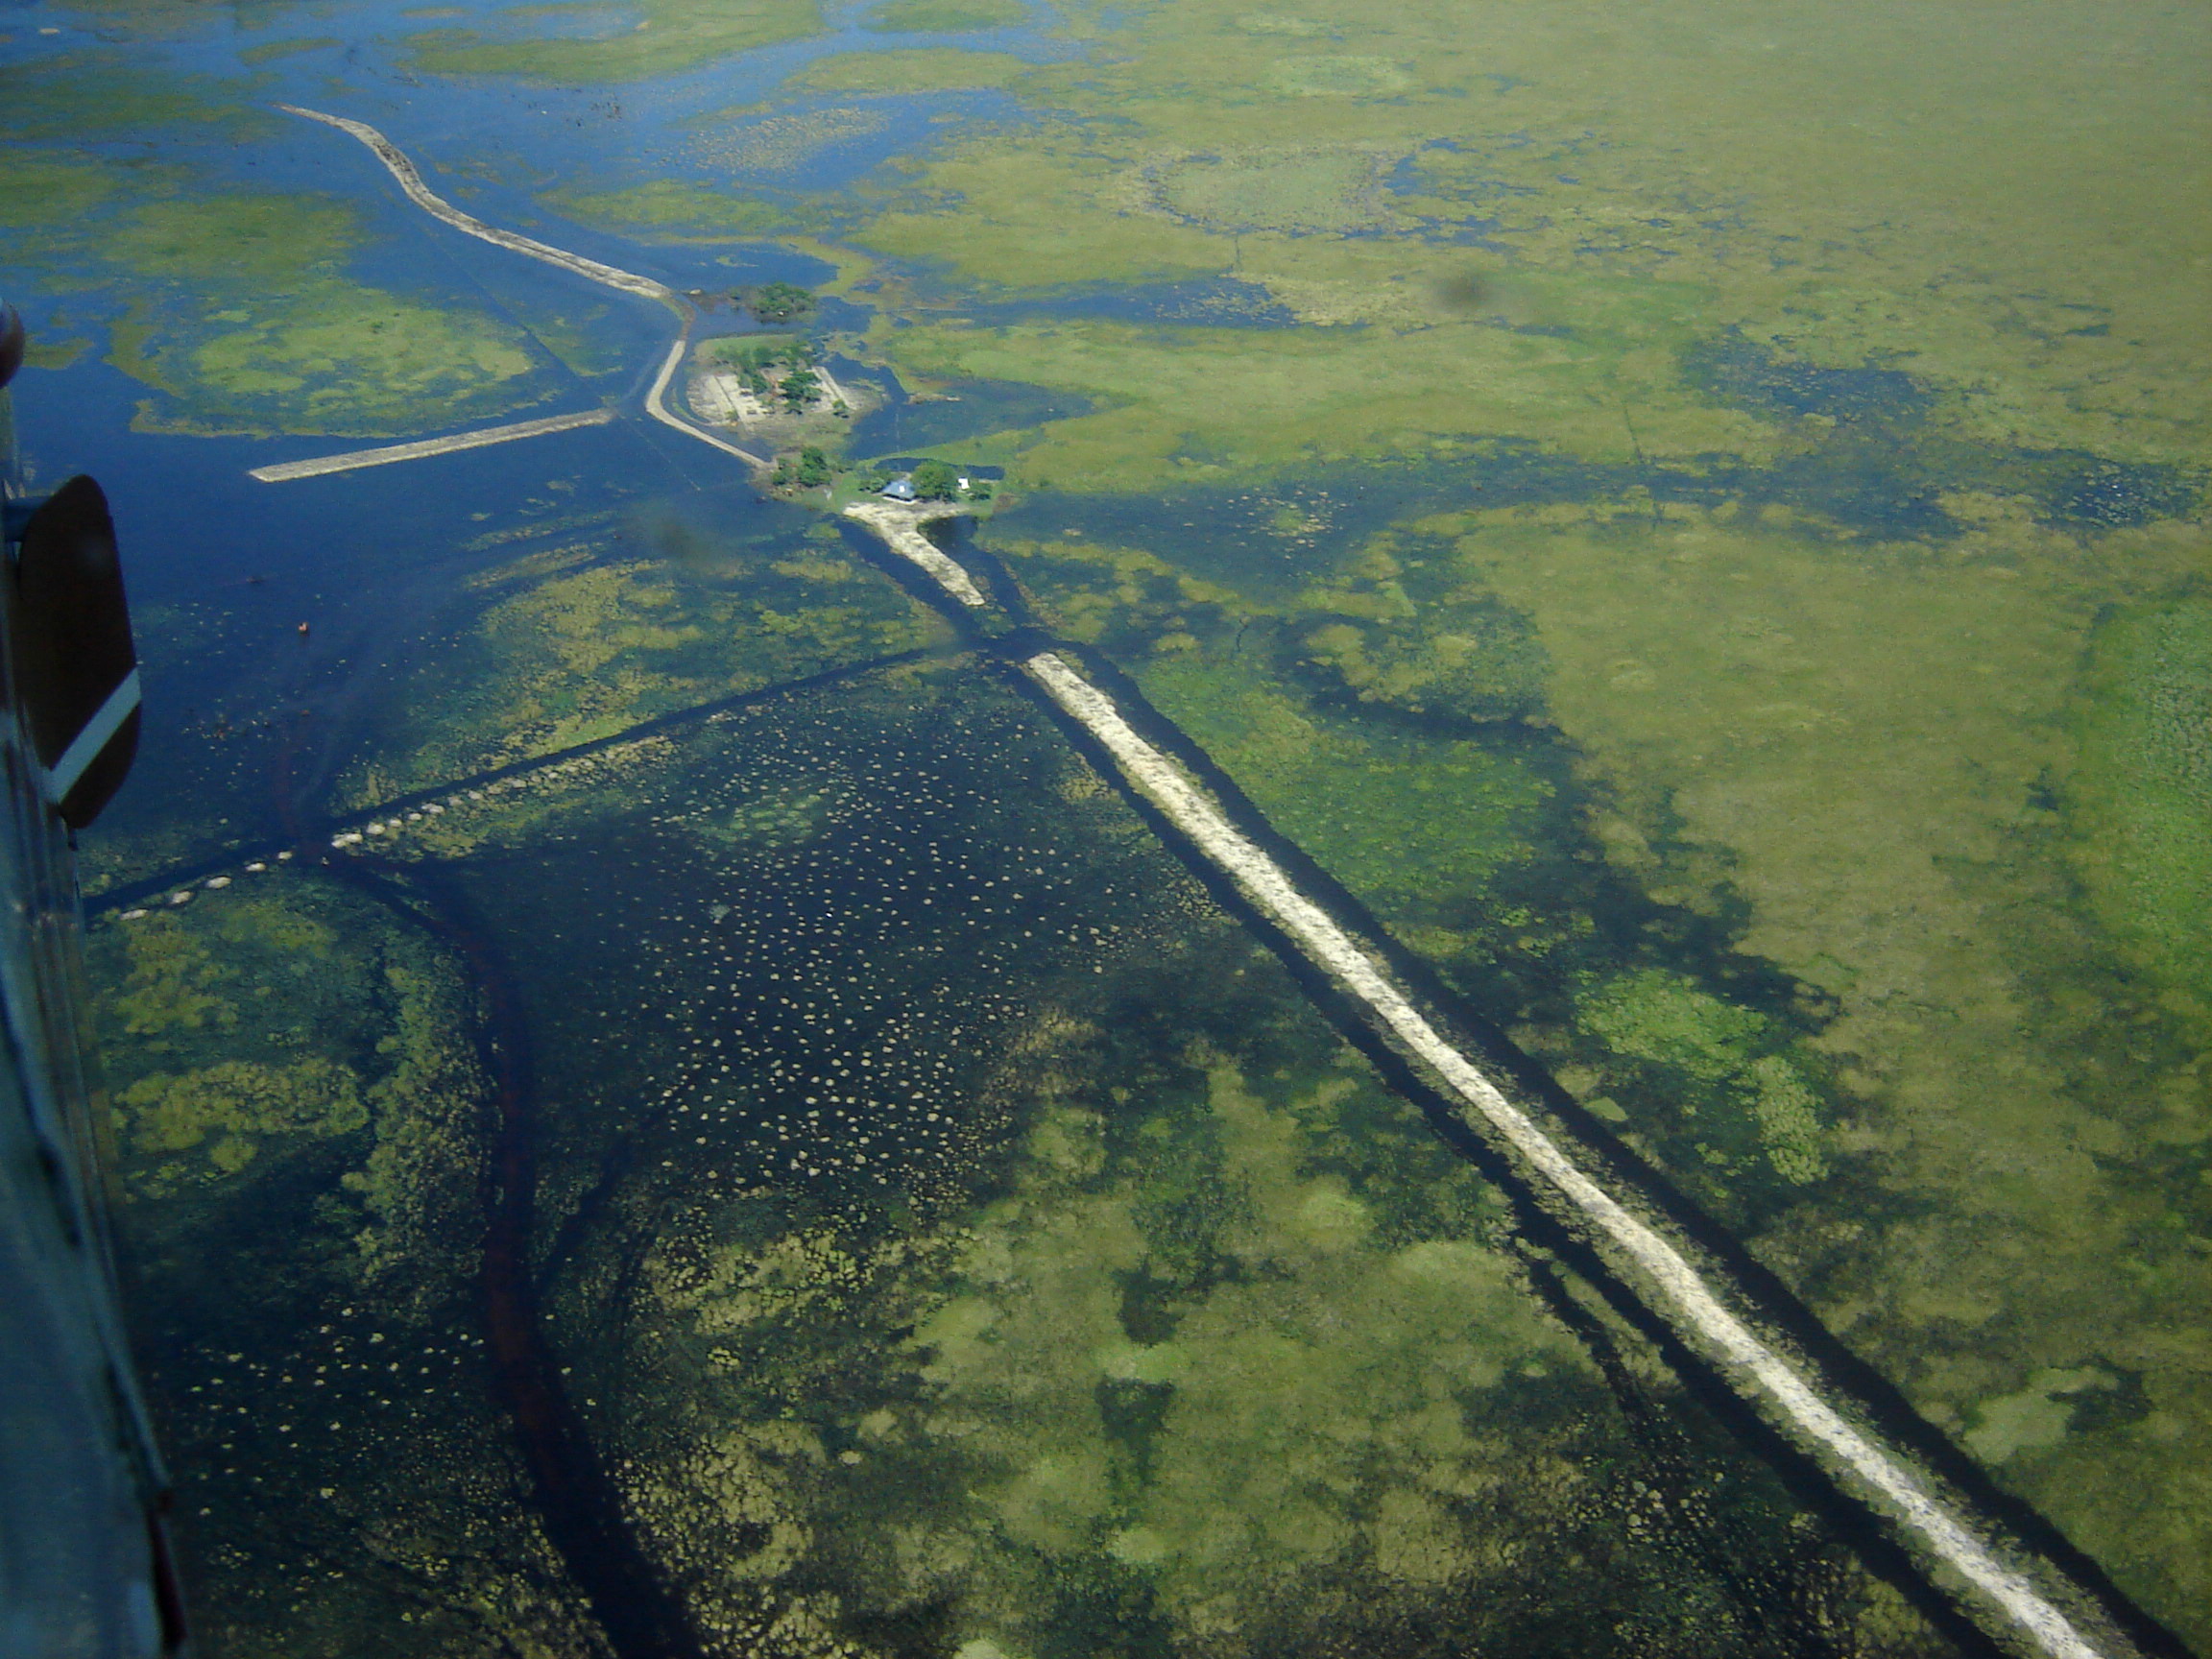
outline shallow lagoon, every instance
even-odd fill
[[[30,9],[11,22],[19,157],[100,108],[81,225],[13,194],[9,290],[67,366],[26,371],[17,407],[39,470],[96,469],[122,502],[153,688],[148,761],[85,854],[137,1263],[209,1650],[876,1652],[1933,1652],[1973,1641],[1846,1512],[1791,1489],[1422,1124],[953,627],[717,457],[645,421],[279,487],[246,467],[611,400],[633,412],[664,319],[428,222],[350,140],[270,113],[279,98],[375,121],[469,211],[681,287],[818,284],[825,344],[912,396],[855,430],[853,455],[927,453],[1004,474],[1005,510],[951,545],[1001,565],[1042,629],[1103,652],[1293,843],[1783,1282],[1939,1431],[2185,1644],[2211,1633],[2200,936],[2212,847],[2201,784],[2203,461],[2196,188],[2175,156],[2206,116],[2172,22],[2044,9],[2001,30],[1934,6],[1761,16],[1301,12],[762,8],[751,37],[679,5],[572,13]],[[384,314],[437,318],[427,370],[360,354]],[[519,1148],[534,1161],[527,1215],[479,1178]],[[319,230],[254,265],[231,256],[284,214]],[[342,867],[275,856],[378,824]],[[247,1262],[253,1297],[207,1295],[208,1259]]]

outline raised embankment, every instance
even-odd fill
[[[684,295],[661,282],[490,225],[446,201],[428,188],[411,159],[375,128],[365,123],[291,105],[277,105],[281,110],[335,128],[364,144],[384,165],[411,202],[443,222],[477,239],[582,276],[600,285],[660,302],[676,313],[684,326],[661,364],[644,400],[647,413],[658,421],[759,469],[770,465],[768,460],[726,440],[669,408],[665,395],[688,347],[694,310]]]
[[[248,475],[261,482],[280,482],[337,473],[508,443],[583,427],[609,423],[616,418],[613,410],[602,408],[477,429],[434,439],[421,440],[250,469]]]
[[[2004,1648],[2050,1659],[2122,1659],[2145,1650],[2107,1615],[2110,1600],[1986,1518],[1922,1457],[1889,1441],[1876,1425],[1884,1413],[1853,1398],[1782,1332],[1815,1324],[1801,1308],[1779,1319],[1664,1215],[1621,1188],[1606,1164],[1557,1125],[1543,1102],[1482,1069],[1391,966],[1316,902],[1190,772],[1146,735],[1067,651],[1047,649],[1009,655],[1015,666],[1105,754],[1129,786],[1314,970],[1360,1008],[1372,1023],[1453,1105],[1460,1121],[1510,1166],[1541,1208],[1593,1248],[1621,1284],[1716,1376],[1847,1493],[1887,1523],[1931,1580]],[[972,613],[990,604],[972,575],[922,533],[926,522],[953,513],[868,503],[846,510]]]

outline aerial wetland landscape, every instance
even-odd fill
[[[31,330],[13,438],[35,485],[91,470],[115,501],[140,637],[148,725],[135,778],[80,852],[129,1293],[202,1652],[213,1659],[1077,1659],[2150,1657],[2212,1648],[2212,19],[2190,4],[1816,4],[1258,0],[41,1],[0,16],[0,284]]]

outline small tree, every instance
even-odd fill
[[[941,461],[926,460],[914,469],[910,481],[918,498],[926,500],[950,500],[954,498],[958,486],[958,475],[952,467]]]
[[[809,445],[802,449],[796,475],[798,484],[812,488],[829,483],[834,474],[824,451],[818,447]]]

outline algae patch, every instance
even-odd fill
[[[2212,1021],[2212,971],[2207,971],[2203,941],[2212,936],[2212,606],[2198,600],[2122,614],[2101,627],[2093,651],[2089,700],[2082,718],[2082,757],[2069,790],[2078,804],[2074,840],[2076,859],[2107,924],[2160,981],[2190,1000],[2200,1020]]]
[[[1747,1156],[1761,1156],[1784,1181],[1802,1187],[1827,1174],[1826,1132],[1818,1092],[1800,1067],[1784,1050],[1790,1037],[1754,1010],[1718,999],[1680,974],[1646,970],[1613,978],[1585,998],[1578,1006],[1579,1022],[1617,1056],[1660,1068],[1665,1079],[1647,1093],[1688,1120],[1682,1130],[1708,1163],[1733,1166]]]
[[[1374,55],[1310,56],[1277,60],[1267,71],[1267,84],[1290,97],[1334,97],[1358,98],[1385,97],[1407,90],[1415,84],[1414,77],[1397,62]]]
[[[1355,149],[1238,152],[1192,157],[1161,166],[1151,174],[1162,207],[1215,230],[1273,230],[1289,232],[1369,228],[1387,222],[1377,182],[1390,156]]]

